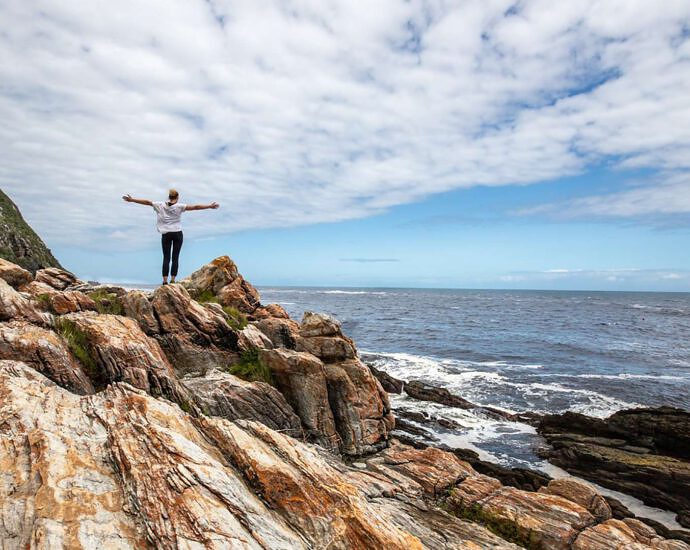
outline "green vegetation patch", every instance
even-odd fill
[[[459,509],[454,507],[448,511],[457,517],[476,523],[480,524],[496,535],[507,541],[518,545],[529,550],[543,550],[538,534],[531,530],[527,529],[521,528],[513,521],[500,517],[495,516],[486,511],[478,504],[473,505]]]
[[[77,360],[82,366],[85,372],[94,385],[96,390],[102,390],[106,385],[106,381],[102,379],[102,374],[100,370],[91,345],[86,334],[72,321],[64,317],[55,318],[55,330],[66,342],[70,351]]]
[[[46,311],[52,311],[52,306],[51,295],[47,293],[42,293],[35,296],[35,299],[38,303],[40,308]]]
[[[231,306],[224,306],[223,310],[228,317],[227,322],[230,327],[234,330],[239,331],[243,329],[247,326],[248,322],[247,316],[242,312],[236,308]]]
[[[207,289],[199,293],[195,298],[197,302],[202,303],[218,303],[219,301],[218,297],[210,290]]]
[[[266,365],[261,362],[259,355],[259,351],[255,349],[242,352],[239,362],[229,367],[228,372],[244,380],[252,382],[257,381],[261,381],[273,385],[274,383],[271,371]]]
[[[95,302],[97,311],[102,314],[124,315],[124,309],[120,300],[117,294],[103,290],[97,290],[89,293],[86,295]]]

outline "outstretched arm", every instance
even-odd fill
[[[215,209],[219,208],[219,204],[216,202],[215,202],[205,205],[187,205],[185,209],[185,211],[199,210],[210,209]]]
[[[122,197],[124,201],[129,202],[131,202],[139,204],[148,206],[152,206],[153,205],[152,201],[144,199],[137,199],[130,196],[132,195],[127,194]]]

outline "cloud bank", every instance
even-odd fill
[[[296,0],[165,0],[104,2],[8,0],[2,4],[0,43],[0,186],[19,202],[27,217],[51,243],[98,247],[104,238],[131,246],[141,243],[152,214],[118,202],[123,192],[150,198],[163,197],[168,186],[178,187],[187,202],[220,201],[221,211],[197,215],[190,232],[200,237],[245,229],[289,226],[366,217],[438,192],[479,185],[527,184],[579,173],[594,165],[654,170],[659,178],[647,187],[583,199],[576,207],[584,214],[602,209],[624,215],[690,211],[690,100],[690,3],[684,0],[656,2],[625,0],[547,2],[381,0],[377,2]]]

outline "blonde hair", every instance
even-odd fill
[[[168,190],[168,197],[171,201],[172,200],[179,198],[179,194],[177,190],[172,188]]]

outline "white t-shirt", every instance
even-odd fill
[[[176,203],[170,206],[163,202],[153,202],[152,205],[157,215],[157,229],[159,233],[165,233],[181,231],[181,214],[186,210],[186,204]]]

